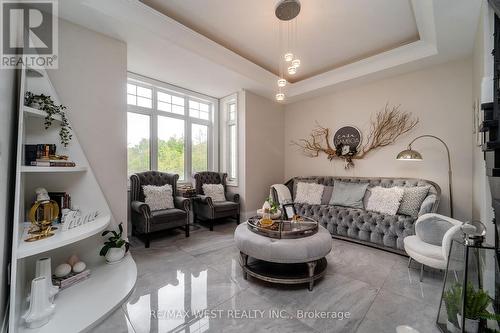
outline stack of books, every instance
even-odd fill
[[[65,289],[82,281],[86,279],[90,276],[91,271],[87,269],[79,273],[75,273],[73,272],[66,276],[61,278],[54,275],[53,274],[52,280],[54,285],[59,286],[60,290],[61,290]]]
[[[75,162],[74,162],[67,160],[60,160],[40,159],[35,159],[37,160],[31,162],[31,166],[46,167],[74,167],[76,166]]]

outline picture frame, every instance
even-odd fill
[[[287,220],[291,219],[296,213],[295,208],[293,203],[289,203],[291,204],[284,204],[283,206],[283,210],[284,218]]]

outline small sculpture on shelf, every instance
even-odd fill
[[[86,263],[80,260],[80,259],[75,253],[68,258],[66,262],[61,264],[56,267],[54,276],[53,278],[53,282],[60,287],[61,290],[69,287],[88,278],[90,275],[90,271],[87,267]]]
[[[29,220],[32,225],[28,231],[29,237],[24,241],[31,242],[50,237],[54,235],[53,230],[52,223],[57,220],[59,213],[59,205],[53,200],[51,200],[46,189],[42,188],[36,188],[36,201],[29,211]]]
[[[37,260],[35,270],[35,277],[45,277],[47,283],[47,287],[50,301],[53,302],[54,297],[59,291],[59,287],[52,284],[51,260],[50,257],[45,257]]]
[[[62,231],[66,231],[86,224],[95,220],[99,215],[99,211],[93,211],[83,215],[79,209],[76,210],[64,209],[62,213],[61,221],[62,225]]]

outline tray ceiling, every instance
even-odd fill
[[[417,41],[419,36],[414,14],[409,0],[358,0],[354,1],[338,0],[301,0],[302,7],[298,22],[299,39],[298,54],[302,62],[302,66],[296,75],[286,78],[291,82],[297,82],[392,49]],[[278,21],[274,14],[274,1],[266,0],[239,1],[225,0],[200,1],[196,0],[142,0],[145,4],[162,13],[272,73],[277,74],[279,64]]]

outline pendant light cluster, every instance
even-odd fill
[[[285,70],[288,75],[295,75],[300,67],[301,62],[297,55],[297,46],[298,42],[297,33],[297,17],[300,11],[301,7],[299,0],[278,0],[275,9],[275,14],[279,21],[279,50],[280,54],[279,69],[279,79],[277,80],[278,90],[275,97],[277,101],[282,101],[285,99],[284,88],[287,84],[285,77],[284,79]]]

